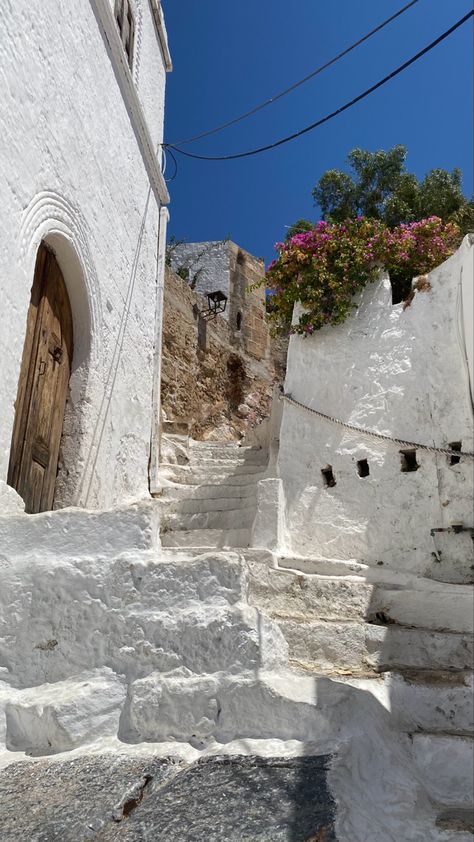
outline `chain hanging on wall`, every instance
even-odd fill
[[[432,446],[404,440],[353,425],[309,407],[294,399],[291,395],[281,394],[279,399],[287,402],[289,404],[304,410],[321,418],[349,430],[363,435],[406,447],[422,450],[430,452],[443,454],[448,456],[463,457],[474,459],[474,453]]]

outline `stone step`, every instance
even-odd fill
[[[396,673],[387,674],[383,683],[386,696],[386,705],[390,712],[394,725],[400,730],[410,734],[420,733],[449,734],[456,736],[472,736],[474,725],[474,680],[473,673],[433,672],[425,672],[408,671],[403,675]]]
[[[385,627],[356,622],[331,622],[317,621],[310,623],[291,620],[277,620],[278,624],[288,642],[290,662],[294,665],[309,671],[333,675],[372,675],[378,672],[403,672],[407,670],[461,672],[472,670],[473,653],[473,636],[405,628],[394,625]]]
[[[433,835],[433,839],[440,842],[472,842],[472,838],[474,834],[474,811],[470,808],[444,808],[438,810],[436,825],[437,836]],[[447,830],[450,833],[449,838],[446,834]]]
[[[238,738],[309,741],[319,739],[327,740],[331,727],[336,731],[339,723],[339,710],[341,701],[355,693],[352,688],[322,679],[323,692],[315,692],[315,683],[312,677],[296,674],[283,669],[278,672],[260,670],[256,673],[228,675],[221,673],[194,675],[182,670],[162,674],[154,673],[133,683],[130,690],[129,726],[124,729],[135,742],[176,740],[182,741],[215,739],[224,743]]]
[[[22,514],[0,517],[0,552],[6,558],[12,559],[38,555],[39,550],[42,557],[63,558],[97,557],[112,558],[127,552],[147,552],[159,546],[160,504],[151,499],[135,504],[105,511],[90,511],[78,508],[67,508],[34,515]]]
[[[192,559],[165,554],[161,560],[158,552],[147,557],[129,554],[104,562],[103,558],[58,559],[53,563],[41,556],[11,561],[3,559],[0,568],[0,675],[1,681],[21,687],[63,680],[72,674],[106,666],[129,680],[148,674],[151,670],[165,671],[182,667],[198,672],[233,670],[236,665],[246,669],[256,669],[262,658],[260,628],[263,623],[282,652],[282,662],[287,663],[287,646],[277,624],[259,615],[258,611],[245,603],[247,585],[246,568],[237,552],[195,552]],[[230,536],[236,543],[248,536],[248,529]],[[222,532],[213,534],[213,541],[226,534]],[[204,532],[207,545],[208,533]]]
[[[192,497],[179,501],[174,501],[169,503],[169,511],[173,514],[201,514],[245,510],[252,506],[253,515],[255,514],[257,499],[255,492],[244,497],[222,497],[206,499],[201,499]]]
[[[130,602],[134,610],[137,602],[148,616],[162,612],[166,614],[189,610],[198,604],[205,606],[205,610],[233,605],[244,599],[247,589],[247,572],[237,553],[230,552],[224,553],[200,553],[183,557],[160,551],[156,560],[151,561],[135,562],[130,565],[130,572],[136,593],[135,600]]]
[[[460,632],[471,632],[473,627],[473,593],[469,586],[454,586],[435,587],[431,581],[418,579],[416,588],[405,587],[396,589],[368,582],[361,576],[325,576],[318,574],[306,574],[270,567],[266,564],[249,561],[250,581],[249,601],[271,617],[307,622],[313,620],[332,620],[340,622],[351,620],[365,621],[385,626],[393,624],[439,631]]]
[[[205,485],[207,484],[190,486],[184,485],[165,486],[160,497],[161,500],[174,502],[189,501],[197,501],[210,504],[218,502],[222,500],[235,500],[238,506],[241,500],[245,503],[246,498],[256,498],[256,483],[253,481],[245,485]]]
[[[178,548],[182,547],[199,549],[206,548],[243,548],[248,547],[250,543],[251,531],[248,527],[239,529],[205,529],[185,531],[168,531],[161,534],[161,542],[163,547],[173,547]]]
[[[234,480],[238,482],[243,483],[252,481],[256,482],[263,476],[264,472],[263,466],[251,465],[240,465],[235,467],[229,466],[228,468],[223,466],[217,468],[182,465],[176,465],[162,464],[160,467],[160,473],[164,478],[168,478],[175,482],[194,484],[221,484],[230,483]]]
[[[437,804],[451,807],[470,808],[474,807],[474,741],[472,737],[429,734],[414,734],[412,738],[412,755],[424,786],[430,798]]]
[[[224,510],[213,508],[209,511],[200,511],[193,513],[174,513],[165,515],[162,520],[163,527],[167,531],[178,531],[201,530],[218,529],[225,530],[227,529],[236,530],[244,528],[251,528],[255,514],[255,506],[242,507]]]
[[[126,681],[107,668],[83,673],[63,681],[11,692],[10,700],[5,704],[6,745],[9,750],[31,753],[37,756],[54,754],[58,752],[69,751],[85,743],[91,742],[98,737],[114,736],[118,733],[120,716],[127,694]]]
[[[230,450],[234,450],[240,452],[263,452],[261,448],[256,447],[252,445],[243,445],[235,441],[198,441],[190,438],[189,445],[190,450],[199,451]]]
[[[232,454],[222,455],[195,455],[191,454],[189,460],[189,465],[205,468],[211,467],[224,468],[230,468],[242,466],[253,466],[267,467],[268,459],[258,454],[241,457]]]

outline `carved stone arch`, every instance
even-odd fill
[[[82,474],[91,444],[93,424],[94,399],[101,377],[101,336],[102,314],[100,287],[89,247],[87,226],[82,215],[69,200],[50,190],[36,194],[24,212],[21,228],[19,262],[28,278],[32,280],[39,246],[43,243],[52,251],[62,272],[71,305],[74,333],[74,351],[64,420],[54,504],[55,508],[81,504],[80,493],[84,478]]]

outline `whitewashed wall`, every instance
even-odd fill
[[[162,139],[166,57],[153,19],[151,0],[134,0],[137,23],[136,51],[132,78],[123,67],[117,33],[103,23],[112,18],[110,0],[80,0],[74,4],[49,0],[20,0],[4,5],[0,19],[0,120],[2,127],[0,146],[0,279],[2,301],[0,344],[0,480],[6,479],[16,394],[36,252],[43,238],[54,248],[69,290],[74,316],[75,347],[58,488],[58,504],[104,507],[147,495],[153,390],[155,314],[161,318],[157,296],[157,248],[161,207],[168,197],[154,152]]]
[[[464,581],[472,577],[472,542],[469,535],[439,534],[435,547],[429,530],[460,521],[472,527],[473,461],[466,459],[451,467],[447,456],[418,451],[419,470],[402,474],[399,446],[350,432],[285,402],[281,428],[278,473],[284,482],[289,547],[300,555],[345,559],[353,558],[425,574],[441,580]],[[462,450],[473,451],[473,419],[465,345],[462,328],[461,283],[472,265],[474,246],[467,236],[457,253],[428,276],[432,290],[418,293],[405,311],[402,304],[392,306],[390,284],[387,276],[367,287],[360,296],[358,309],[344,325],[324,328],[310,338],[291,337],[285,391],[300,402],[349,423],[401,439],[443,447],[454,441],[462,441]],[[327,488],[320,470],[331,464],[337,483]],[[359,459],[368,459],[371,476],[359,478],[356,465]],[[434,549],[441,550],[440,562],[432,556]]]

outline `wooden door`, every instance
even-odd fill
[[[68,295],[62,274],[55,256],[42,244],[38,252],[27,322],[27,326],[18,389],[8,476],[8,483],[16,489],[25,502],[25,512],[35,513],[52,509],[53,503],[61,436],[72,360],[73,344],[72,316]]]

